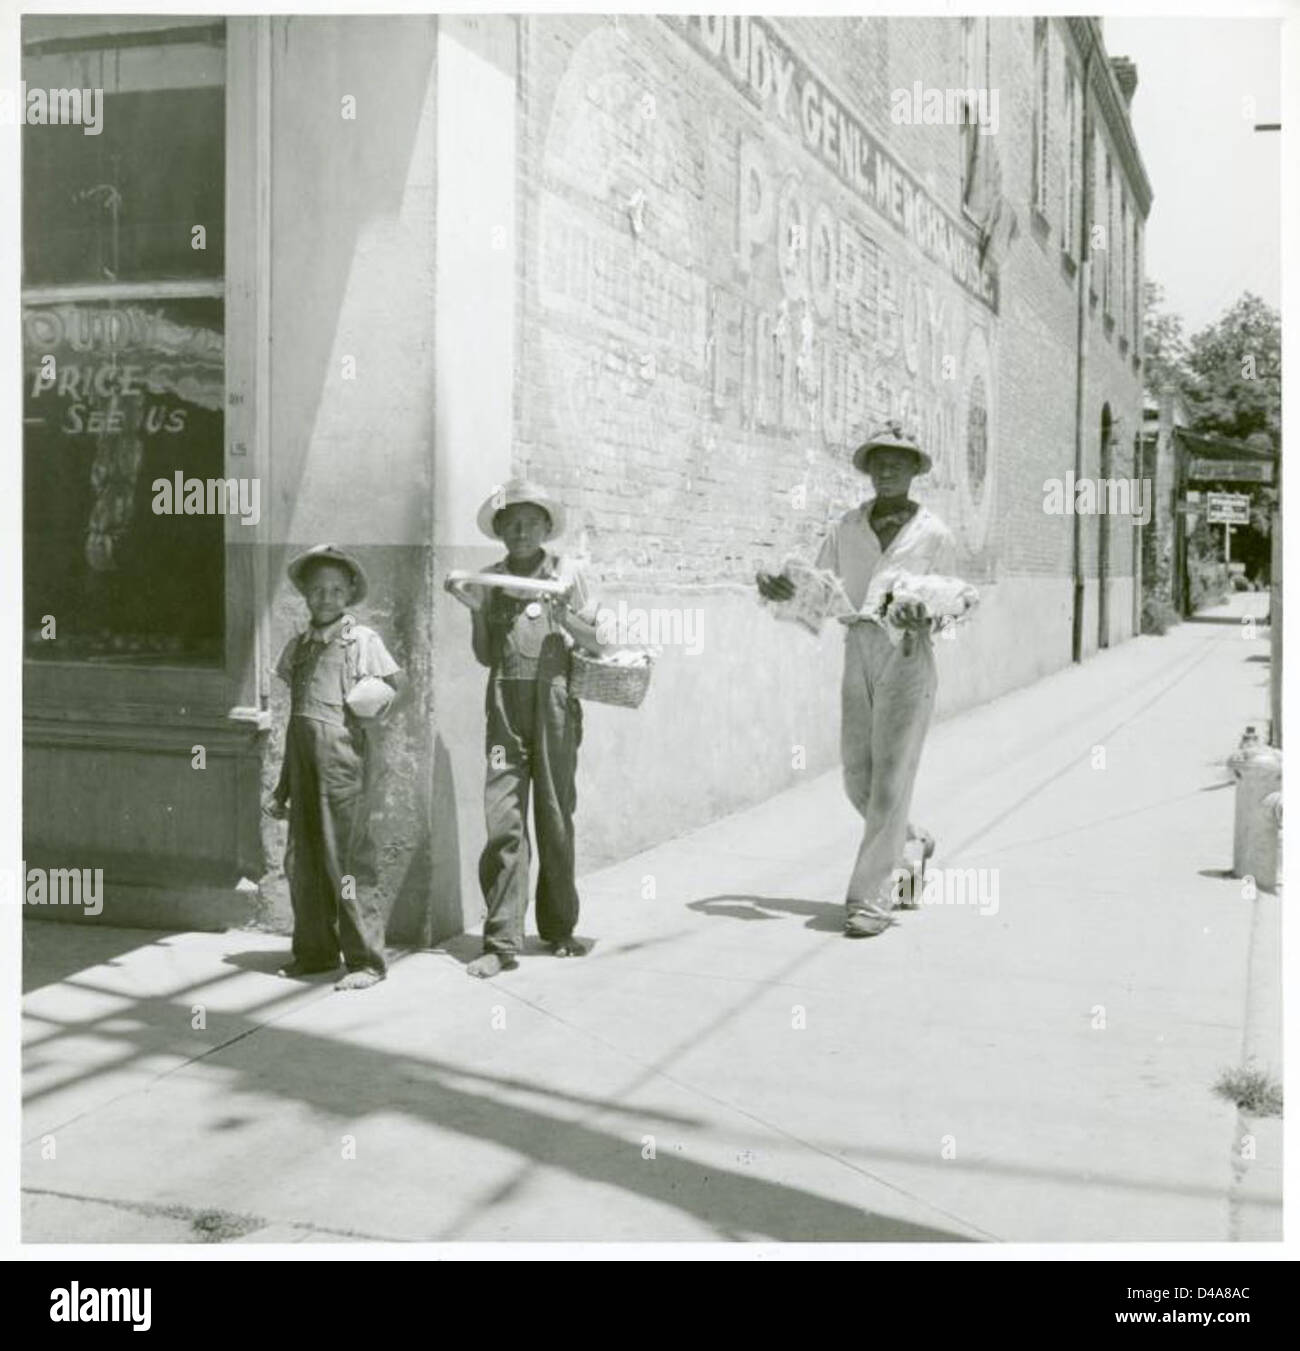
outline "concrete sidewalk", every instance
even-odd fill
[[[386,984],[351,996],[274,977],[285,941],[259,933],[168,934],[28,922],[26,926],[25,1241],[618,1240],[1212,1240],[1280,1237],[1280,1122],[1250,1123],[1211,1091],[1218,1074],[1251,1056],[1281,1076],[1275,897],[1245,898],[1231,866],[1233,795],[1223,763],[1249,721],[1267,716],[1267,631],[1244,639],[1238,615],[1262,598],[1240,597],[1217,618],[1144,638],[934,728],[913,814],[939,837],[938,865],[980,871],[997,904],[924,906],[877,940],[843,940],[840,901],[860,830],[834,773],[584,879],[584,933],[597,940],[587,959],[561,962],[539,954],[493,983],[465,977],[474,939],[398,957]],[[1242,1160],[1241,1136],[1254,1135],[1256,1158]]]

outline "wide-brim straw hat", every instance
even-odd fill
[[[507,507],[522,503],[531,503],[543,509],[550,519],[550,527],[544,539],[548,540],[564,534],[566,514],[560,502],[539,484],[520,478],[515,478],[495,489],[484,502],[477,515],[477,523],[483,533],[494,540],[500,537],[494,525],[497,515]]]
[[[305,596],[305,576],[317,562],[329,562],[342,567],[349,572],[352,579],[352,594],[349,604],[356,604],[364,598],[368,589],[368,582],[364,571],[358,561],[348,553],[334,544],[322,544],[310,548],[292,560],[287,569],[288,576],[292,584]]]
[[[868,473],[867,466],[871,453],[877,449],[897,449],[909,451],[917,460],[919,467],[917,473],[924,476],[932,467],[932,457],[911,437],[906,434],[899,423],[891,422],[871,434],[855,451],[853,457],[854,467],[862,473]]]

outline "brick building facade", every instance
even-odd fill
[[[225,355],[224,466],[265,482],[263,520],[251,530],[229,522],[214,567],[225,603],[225,644],[206,668],[56,669],[27,702],[29,857],[123,848],[121,900],[105,909],[162,923],[237,915],[231,884],[276,857],[276,831],[258,824],[259,788],[273,778],[287,698],[269,673],[297,612],[281,571],[293,550],[328,537],[355,546],[374,574],[368,613],[414,678],[411,698],[384,733],[389,764],[379,829],[393,940],[429,941],[478,922],[474,861],[482,842],[482,672],[470,658],[468,617],[440,588],[445,571],[498,556],[473,528],[477,503],[512,472],[541,478],[571,506],[567,546],[585,555],[603,603],[694,625],[696,643],[668,643],[640,711],[589,705],[579,779],[580,863],[618,858],[835,765],[838,741],[838,631],[813,638],[772,620],[755,601],[753,571],[814,550],[827,523],[866,494],[848,459],[863,432],[887,414],[916,426],[936,460],[917,492],[954,530],[963,571],[984,593],[978,618],[941,651],[941,712],[992,698],[1135,632],[1135,531],[1128,519],[1046,515],[1045,479],[1130,474],[1140,415],[1141,228],[1151,197],[1126,114],[1134,72],[1107,58],[1096,20],[379,17],[230,19],[224,24],[224,266],[203,284],[222,302]],[[996,130],[928,118],[931,91],[996,91]],[[24,306],[111,304],[96,287],[25,292]],[[196,717],[219,750],[202,781],[189,767]],[[187,909],[173,881],[199,852],[208,862]],[[81,21],[85,43],[105,42],[109,19]],[[262,911],[278,905],[274,869],[263,878]],[[27,45],[57,55],[47,26]]]
[[[1070,661],[1076,622],[1080,657],[1135,632],[1134,528],[1129,518],[1085,517],[1078,544],[1079,614],[1076,620],[1073,520],[1043,513],[1045,478],[1132,476],[1140,405],[1141,226],[1151,198],[1126,115],[1128,95],[1091,21],[679,19],[531,19],[521,27],[520,268],[515,464],[551,481],[569,500],[607,597],[704,608],[705,652],[665,660],[641,725],[671,706],[663,732],[604,717],[618,748],[610,774],[593,767],[602,802],[622,798],[621,768],[675,796],[680,817],[646,822],[633,844],[789,782],[793,747],[818,769],[834,760],[835,637],[817,647],[776,629],[753,604],[753,569],[812,549],[827,523],[864,494],[848,456],[865,429],[890,414],[918,427],[937,463],[918,493],[955,531],[965,574],[985,593],[979,621],[942,652],[941,708],[949,711],[1027,682]],[[987,138],[961,126],[906,122],[893,115],[894,91],[965,89],[975,82],[998,90],[1001,124]],[[598,857],[616,853],[626,840],[596,828]],[[1088,268],[1080,399],[1080,271]],[[1091,181],[1089,250],[1083,249],[1085,173]]]

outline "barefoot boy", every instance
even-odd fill
[[[289,880],[294,918],[293,959],[280,973],[295,977],[337,970],[341,950],[346,973],[335,988],[349,990],[369,987],[385,977],[384,919],[374,894],[374,862],[369,830],[371,769],[367,729],[347,701],[362,679],[375,678],[398,691],[402,675],[376,632],[356,623],[347,609],[365,597],[367,581],[357,561],[334,545],[318,545],[289,564],[288,576],[307,601],[311,623],[287,643],[275,671],[292,689],[292,702],[280,780],[266,809],[273,817],[290,819],[285,867]]]
[[[894,645],[882,625],[855,616],[846,623],[841,738],[844,781],[847,795],[864,820],[864,834],[847,893],[845,934],[852,937],[873,936],[889,925],[895,867],[901,863],[909,832],[908,817],[918,765],[933,708],[937,679],[929,619],[918,605],[897,604],[891,616],[898,626],[911,630],[906,640]],[[913,478],[930,470],[932,459],[893,422],[862,444],[854,454],[854,467],[871,478],[876,496],[842,516],[825,538],[816,565],[836,572],[854,606],[863,609],[873,577],[889,568],[920,575],[953,573],[956,551],[948,528],[926,508],[908,497]],[[794,590],[788,578],[759,573],[758,590],[770,600],[789,599]],[[922,835],[927,853],[934,844]]]
[[[469,974],[486,979],[515,966],[522,946],[529,885],[530,851],[527,817],[531,793],[539,862],[536,907],[538,933],[558,957],[582,955],[586,948],[573,936],[580,908],[574,876],[575,771],[582,729],[581,705],[569,691],[570,655],[575,643],[597,653],[596,605],[575,562],[543,546],[564,531],[564,509],[543,487],[516,478],[493,494],[481,507],[477,520],[485,535],[504,541],[508,556],[487,570],[522,578],[561,581],[570,588],[564,596],[533,598],[498,588],[447,583],[448,590],[472,609],[472,644],[477,661],[488,668],[485,807],[488,839],[478,865],[486,908],[483,954],[469,965]]]

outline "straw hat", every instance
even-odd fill
[[[563,506],[546,489],[535,483],[522,478],[515,478],[493,491],[480,508],[477,517],[477,523],[484,534],[494,539],[500,538],[495,526],[496,516],[507,507],[522,503],[531,503],[543,509],[550,519],[550,527],[544,539],[548,540],[563,534],[565,526],[565,514]]]
[[[868,463],[872,452],[878,449],[899,449],[911,452],[918,462],[918,476],[928,473],[932,467],[932,457],[921,448],[913,438],[904,433],[899,421],[891,421],[870,435],[855,451],[853,457],[854,467],[864,474],[868,472]]]
[[[345,551],[333,544],[322,544],[310,548],[292,560],[287,569],[289,580],[302,594],[306,594],[306,576],[319,561],[334,563],[348,571],[352,579],[352,593],[349,603],[355,604],[361,601],[367,593],[368,583],[364,572],[358,561]]]

